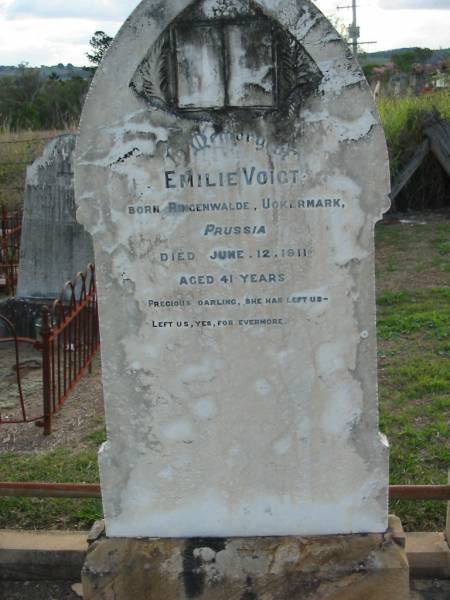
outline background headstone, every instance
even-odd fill
[[[378,429],[373,227],[388,207],[389,173],[385,139],[368,85],[348,48],[322,14],[308,0],[217,0],[160,2],[144,0],[125,24],[97,73],[85,108],[77,152],[76,184],[79,221],[92,233],[96,248],[108,441],[99,454],[107,535],[128,537],[265,536],[381,532],[387,528],[388,446]]]
[[[50,298],[57,297],[66,282],[73,279],[79,271],[85,271],[88,264],[94,261],[92,238],[76,220],[76,210],[74,194],[74,179],[73,164],[76,135],[63,135],[57,137],[46,146],[42,155],[27,169],[17,297],[22,298]]]

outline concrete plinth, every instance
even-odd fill
[[[386,534],[353,535],[310,537],[235,538],[229,539],[141,539],[101,538],[92,544],[88,553],[82,576],[85,600],[186,600],[194,598],[200,600],[405,600],[409,597],[409,569],[404,547],[404,540],[391,520],[392,525]]]

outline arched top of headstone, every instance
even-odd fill
[[[387,147],[376,107],[362,70],[350,50],[331,24],[310,0],[172,0],[168,2],[144,0],[123,25],[96,74],[83,113],[79,148],[92,147],[87,159],[93,158],[114,172],[121,172],[124,166],[163,152],[170,153],[176,165],[189,166],[191,155],[200,149],[209,147],[208,136],[223,133],[232,137],[243,132],[258,139],[270,139],[279,146],[281,155],[301,155],[307,145],[317,147],[325,143],[327,149],[315,162],[327,160],[327,168],[320,170],[330,172],[334,158],[339,154],[342,168],[343,155],[340,151],[346,143],[359,142],[359,164],[371,164],[370,177],[377,178],[379,200],[375,205],[372,197],[370,210],[378,218],[388,207],[389,179]],[[357,164],[351,159],[347,163],[350,169]],[[308,134],[315,137],[315,142],[308,141]],[[360,165],[355,172],[360,176],[362,172]]]

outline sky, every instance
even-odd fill
[[[89,40],[96,30],[102,30],[112,36],[117,32],[123,22],[140,0],[0,0],[0,65],[16,65],[25,61],[31,66],[50,65],[71,63],[80,67],[89,63],[85,55],[89,48]],[[361,41],[374,41],[378,43],[363,47],[368,51],[384,50],[402,47],[416,46],[433,48],[450,47],[450,0],[358,0],[358,17],[361,28]],[[328,16],[338,17],[341,24],[348,24],[351,19],[351,9],[337,10],[337,6],[351,4],[351,0],[316,0],[317,6]]]

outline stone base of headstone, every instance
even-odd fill
[[[99,537],[91,544],[82,573],[84,600],[182,600],[194,598],[198,600],[405,600],[409,598],[409,567],[405,552],[405,539],[398,519],[391,517],[388,531],[383,534],[336,535],[313,537],[154,539],[128,539]]]

